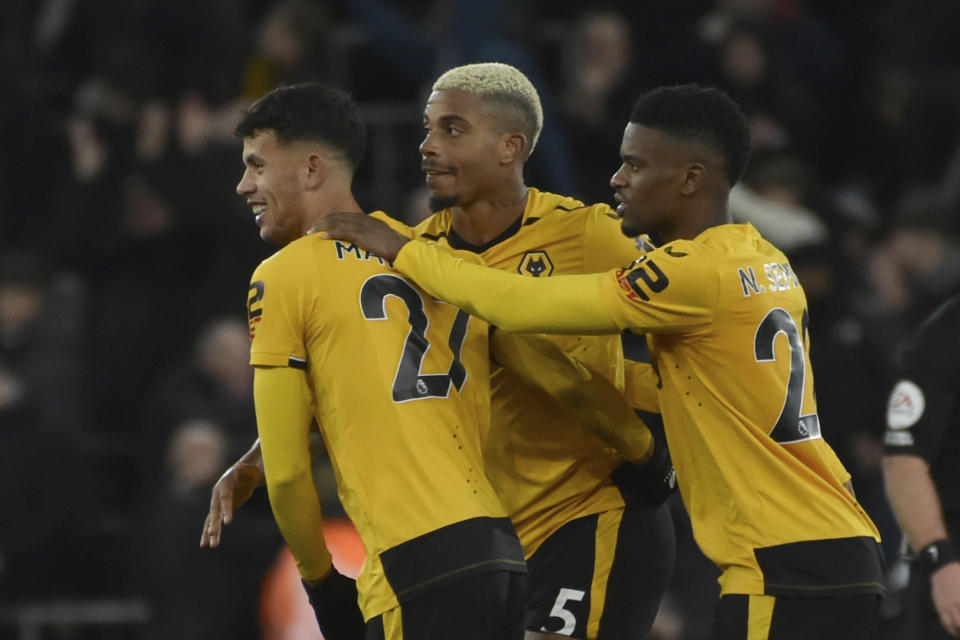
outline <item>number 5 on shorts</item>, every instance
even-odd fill
[[[562,628],[558,630],[553,630],[549,629],[545,626],[540,629],[541,631],[565,635],[572,635],[576,626],[576,619],[573,613],[564,608],[568,601],[580,602],[585,597],[586,591],[566,588],[560,588],[557,598],[550,613],[550,618],[558,618],[562,620],[564,624]]]

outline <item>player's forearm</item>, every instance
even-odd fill
[[[653,438],[648,428],[636,415],[615,385],[567,354],[555,343],[545,337],[536,335],[517,335],[498,330],[491,337],[492,355],[497,362],[531,384],[544,390],[555,399],[564,412],[576,419],[584,428],[615,449],[627,460],[638,463],[646,460],[652,452]]]
[[[602,274],[551,277],[542,279],[525,277],[468,263],[451,255],[436,245],[420,240],[407,242],[399,252],[394,263],[396,269],[414,280],[431,295],[451,303],[507,331],[586,334],[600,334],[619,333],[619,329],[607,312],[597,284]]]
[[[327,574],[331,565],[331,559],[323,541],[321,509],[313,478],[309,440],[312,421],[309,399],[303,372],[283,367],[256,369],[254,380],[254,396],[261,452],[270,502],[277,524],[296,561],[302,577],[307,580],[317,580]]]
[[[913,455],[891,455],[884,458],[884,477],[888,499],[900,525],[914,550],[919,550],[934,541],[946,538],[947,533],[938,496],[929,472],[929,467],[923,458]]]
[[[263,474],[263,458],[262,460],[260,441],[258,437],[249,449],[237,460],[235,464],[244,464],[256,468]]]

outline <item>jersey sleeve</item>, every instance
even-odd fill
[[[438,244],[419,239],[408,243],[400,250],[393,267],[414,280],[431,295],[453,304],[507,331],[588,334],[619,333],[618,329],[603,305],[598,284],[603,274],[557,276],[543,279],[529,278],[499,270],[468,263],[446,252]]]
[[[294,268],[292,256],[279,253],[261,263],[255,271],[251,279],[247,302],[251,341],[250,364],[254,366],[290,366],[304,369],[307,357],[303,326],[303,308],[305,295],[300,278],[303,269]]]
[[[960,366],[957,359],[960,355],[956,334],[960,321],[960,304],[955,303],[945,307],[922,326],[903,352],[898,380],[891,391],[888,401],[884,439],[886,454],[908,453],[921,456],[932,463],[941,450],[960,391]]]
[[[320,500],[314,484],[309,440],[312,421],[310,394],[304,372],[289,368],[273,367],[256,369],[254,379],[254,398],[258,431],[270,504],[278,527],[293,555],[302,577],[309,581],[320,579],[329,572],[332,560],[323,538]]]
[[[620,330],[629,330],[639,333],[674,332],[709,325],[715,317],[720,288],[718,275],[709,255],[703,255],[692,242],[678,241],[654,250],[638,258],[628,267],[606,273],[599,283],[603,304]]]
[[[593,206],[585,218],[583,248],[585,253],[583,257],[584,273],[594,273],[608,270],[630,264],[645,251],[638,247],[637,240],[624,235],[621,229],[621,220],[608,205],[597,204]]]

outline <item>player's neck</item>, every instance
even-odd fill
[[[304,235],[310,233],[319,223],[324,218],[330,213],[339,212],[353,212],[364,213],[350,190],[329,193],[315,203],[303,220],[302,226]]]
[[[660,230],[660,234],[663,244],[678,239],[694,239],[709,228],[732,223],[732,217],[724,201],[713,206],[702,207],[692,211],[690,215],[683,218],[670,228]]]
[[[452,227],[459,237],[470,244],[482,245],[497,237],[523,216],[527,202],[527,188],[521,184],[519,188],[508,193],[503,193],[462,206],[452,207]]]

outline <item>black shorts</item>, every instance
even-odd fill
[[[372,619],[366,624],[366,640],[448,640],[453,637],[462,640],[523,640],[523,605],[526,593],[527,574],[500,570],[472,575],[430,591]]]
[[[673,570],[675,543],[672,520],[667,505],[655,507],[633,503],[627,507],[585,517],[567,523],[547,539],[528,561],[529,580],[525,624],[526,629],[568,635],[580,639],[600,640],[609,639],[626,640],[647,637]]]
[[[880,607],[881,596],[873,593],[815,597],[781,596],[733,594],[722,596],[717,607],[711,640],[867,640],[873,637]]]

